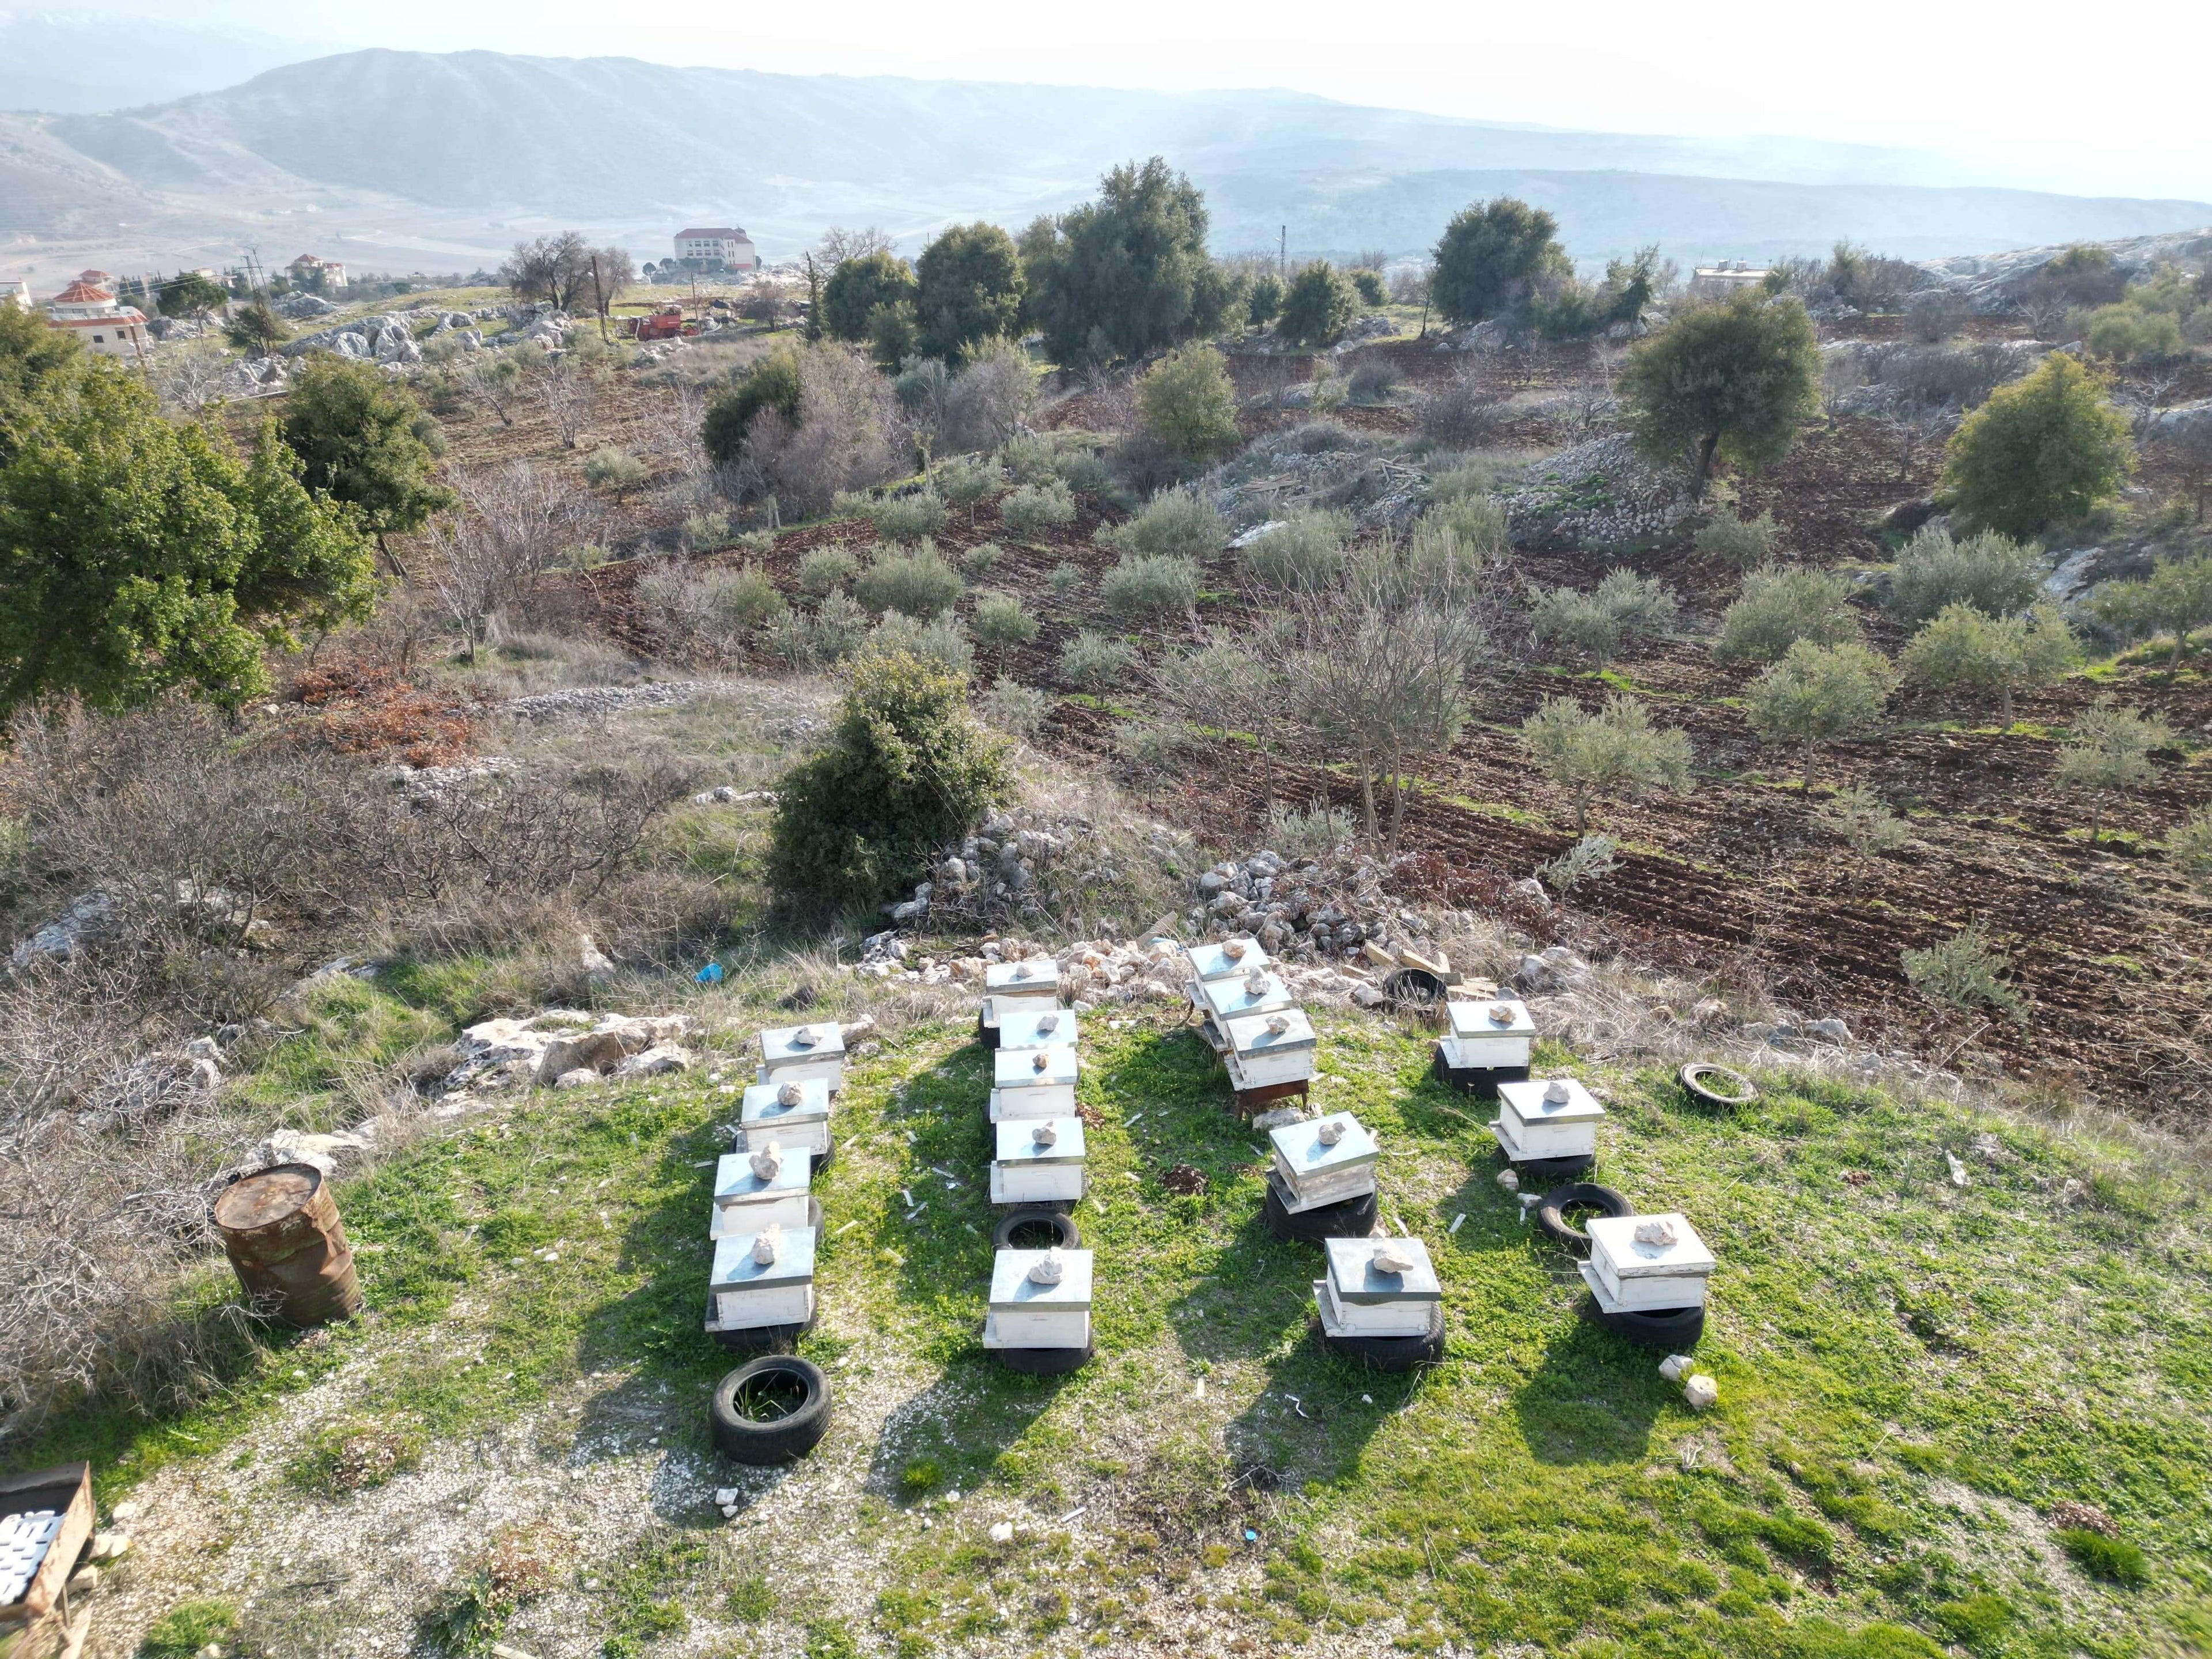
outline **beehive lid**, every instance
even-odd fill
[[[1030,1272],[1048,1253],[1042,1250],[1006,1249],[995,1253],[988,1304],[993,1311],[1078,1311],[1091,1307],[1093,1279],[1093,1252],[1082,1249],[1060,1250],[1061,1275],[1058,1284],[1040,1285],[1030,1278]]]
[[[1606,1116],[1604,1107],[1577,1079],[1529,1079],[1499,1083],[1498,1093],[1522,1121],[1529,1124],[1595,1121]],[[1566,1098],[1556,1103],[1545,1097],[1553,1085],[1564,1083]]]
[[[1441,1300],[1441,1287],[1425,1244],[1416,1237],[1386,1238],[1331,1238],[1324,1241],[1332,1287],[1340,1300],[1355,1303],[1433,1302]],[[1388,1274],[1375,1270],[1373,1259],[1386,1243],[1411,1261],[1411,1265],[1401,1274]]]
[[[1710,1275],[1717,1265],[1716,1259],[1685,1216],[1671,1212],[1664,1214],[1593,1218],[1586,1224],[1594,1255],[1601,1252],[1620,1279]],[[1648,1224],[1666,1224],[1675,1236],[1671,1245],[1637,1240],[1638,1229]]]
[[[994,1055],[994,1086],[1000,1090],[1044,1085],[1072,1086],[1076,1083],[1080,1068],[1075,1048],[1072,1045],[1011,1051],[1002,1047]],[[1034,1062],[1042,1057],[1046,1063],[1040,1070]]]
[[[763,1199],[778,1194],[806,1192],[810,1186],[811,1160],[807,1152],[798,1147],[782,1147],[781,1166],[775,1178],[763,1182],[752,1170],[750,1153],[722,1155],[718,1160],[714,1192],[716,1202]]]
[[[1299,1178],[1344,1170],[1374,1161],[1377,1155],[1377,1142],[1349,1112],[1339,1112],[1327,1117],[1276,1127],[1269,1132],[1273,1146],[1289,1170]],[[1343,1134],[1332,1146],[1320,1139],[1323,1124],[1341,1125]]]
[[[1526,1004],[1514,999],[1495,999],[1483,1001],[1451,1001],[1448,1007],[1451,1034],[1455,1038],[1534,1036],[1535,1027]],[[1501,1010],[1506,1016],[1502,1021],[1494,1016]]]
[[[1015,962],[988,964],[986,969],[986,992],[992,994],[1006,994],[1013,996],[1057,994],[1060,988],[1059,963],[1050,957],[1040,956]]]
[[[786,1287],[810,1283],[813,1278],[817,1233],[813,1227],[783,1228],[776,1261],[765,1264],[753,1261],[753,1248],[757,1234],[728,1235],[716,1242],[709,1288],[714,1291]]]
[[[994,1125],[996,1158],[1000,1164],[1030,1165],[1082,1162],[1085,1156],[1084,1129],[1080,1118],[1071,1116],[1006,1121]],[[1038,1146],[1033,1132],[1048,1125],[1056,1135],[1052,1146]]]
[[[1194,978],[1202,982],[1232,974],[1243,974],[1255,968],[1271,969],[1274,963],[1257,940],[1247,936],[1221,941],[1194,945],[1188,951]]]
[[[749,1130],[758,1128],[772,1130],[781,1124],[799,1124],[826,1121],[831,1109],[828,1079],[816,1078],[783,1082],[773,1081],[746,1086],[741,1101],[741,1124]],[[780,1099],[781,1092],[787,1086],[798,1091],[797,1103],[787,1105]]]
[[[769,1067],[811,1060],[841,1059],[845,1054],[841,1029],[835,1020],[794,1027],[764,1029],[759,1035],[763,1063]]]
[[[1011,1006],[1000,1010],[1000,1050],[1016,1050],[1049,1047],[1074,1047],[1078,1037],[1077,1017],[1071,1010]]]
[[[1274,975],[1262,972],[1259,976],[1256,989],[1252,974],[1235,974],[1201,982],[1200,990],[1207,1004],[1218,1018],[1224,1019],[1243,1015],[1270,1012],[1295,1006],[1295,1000],[1284,981]]]
[[[1231,1047],[1238,1055],[1256,1055],[1314,1048],[1316,1039],[1308,1018],[1301,1009],[1293,1007],[1227,1021],[1227,1030]],[[1279,1034],[1271,1029],[1271,1021],[1280,1018],[1285,1027]]]

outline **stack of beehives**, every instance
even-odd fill
[[[1241,937],[1192,946],[1188,953],[1191,976],[1185,988],[1203,1036],[1224,1060],[1239,1114],[1248,1117],[1277,1102],[1304,1097],[1310,1091],[1317,1046],[1313,1027],[1258,941]]]

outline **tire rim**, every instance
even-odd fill
[[[1579,1240],[1588,1240],[1587,1224],[1582,1218],[1604,1216],[1609,1212],[1608,1206],[1591,1200],[1577,1199],[1563,1203],[1555,1212],[1561,1226]]]
[[[732,1406],[734,1415],[747,1422],[765,1425],[784,1420],[804,1407],[811,1392],[804,1376],[780,1367],[766,1369],[741,1381],[732,1391]]]
[[[1747,1077],[1729,1068],[1711,1064],[1685,1065],[1679,1075],[1683,1085],[1692,1093],[1714,1103],[1734,1106],[1751,1103],[1758,1098],[1758,1088]],[[1716,1087],[1707,1079],[1718,1079],[1734,1088]]]
[[[1053,1219],[1045,1218],[1025,1218],[1012,1224],[1007,1231],[1006,1248],[1017,1249],[1046,1249],[1062,1243],[1065,1231]]]

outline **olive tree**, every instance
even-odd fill
[[[1566,255],[1556,240],[1557,222],[1553,215],[1515,198],[1504,197],[1469,205],[1449,221],[1434,251],[1429,295],[1440,313],[1455,325],[1480,321],[1526,301],[1543,280],[1572,271]]]
[[[1770,465],[1789,453],[1799,426],[1817,413],[1821,362],[1814,329],[1802,303],[1793,297],[1746,292],[1723,303],[1692,307],[1632,347],[1619,382],[1639,449],[1656,461],[1691,461],[1696,490],[1701,495],[1717,458],[1748,467]]]
[[[1645,704],[1626,694],[1614,694],[1598,711],[1586,711],[1569,697],[1548,698],[1522,724],[1520,732],[1522,745],[1547,777],[1570,793],[1577,836],[1588,832],[1588,805],[1598,795],[1637,795],[1658,788],[1680,793],[1689,788],[1692,746],[1685,732],[1653,726]]]
[[[2100,841],[2103,813],[2109,798],[2120,797],[2150,782],[2155,774],[2148,758],[2150,751],[2172,745],[2175,733],[2163,718],[2119,707],[2110,696],[2100,697],[2081,717],[2063,741],[2055,777],[2060,787],[2090,798],[2093,813],[2089,840],[2093,847]]]
[[[1821,646],[1840,645],[1857,639],[1860,626],[1847,601],[1848,584],[1842,575],[1823,571],[1769,565],[1747,575],[1739,598],[1723,613],[1720,635],[1713,647],[1714,656],[1724,661],[1776,662],[1802,640]]]
[[[2126,417],[2109,402],[2092,372],[2069,353],[2053,351],[2033,374],[1996,390],[1961,422],[1947,446],[1942,488],[1960,519],[2024,540],[2051,525],[2075,521],[2113,497],[2135,464]]]
[[[1796,744],[1802,749],[1802,787],[1808,795],[1812,788],[1817,744],[1854,735],[1879,723],[1899,675],[1885,657],[1857,643],[1822,645],[1801,638],[1750,685],[1746,698],[1747,720],[1762,743],[1777,745]]]
[[[1140,430],[1179,460],[1204,462],[1237,448],[1240,439],[1236,416],[1235,391],[1221,352],[1203,343],[1184,346],[1170,353],[1146,372],[1137,384],[1137,422]]]
[[[2052,683],[2078,664],[2080,654],[2066,620],[2054,603],[2039,604],[2026,615],[1994,619],[1963,601],[1949,605],[1909,641],[1899,660],[1905,681],[1942,693],[1952,693],[1971,699],[1996,694],[2002,725],[2013,723],[2014,691]]]
[[[2147,638],[2170,632],[2173,639],[2170,665],[2178,669],[2187,653],[2191,632],[2212,623],[2212,554],[2198,553],[2192,556],[2160,561],[2148,578],[2105,584],[2091,596],[2090,609],[2099,620],[2129,638]]]
[[[1358,310],[1358,299],[1351,283],[1325,260],[1305,265],[1291,281],[1281,302],[1276,325],[1278,335],[1296,346],[1327,345],[1340,338]]]

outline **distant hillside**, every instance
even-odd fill
[[[1767,139],[1710,140],[1551,131],[1359,107],[1276,91],[1174,94],[1021,85],[787,76],[654,65],[625,58],[554,60],[477,52],[441,55],[374,51],[290,64],[228,88],[128,112],[0,117],[0,234],[77,240],[159,222],[232,235],[250,201],[265,228],[295,212],[319,217],[269,234],[349,240],[349,216],[376,218],[386,245],[450,253],[496,249],[520,220],[575,222],[659,253],[676,223],[693,218],[743,222],[771,257],[795,252],[831,222],[879,222],[913,246],[943,222],[981,216],[1012,225],[1082,198],[1112,163],[1163,152],[1209,192],[1220,251],[1273,246],[1284,223],[1294,252],[1425,249],[1449,212],[1473,198],[1509,190],[1553,209],[1577,258],[1590,261],[1655,240],[1680,259],[1822,251],[1841,236],[1901,254],[1936,257],[2033,242],[2124,236],[2212,222],[2212,205],[1929,186],[1945,176],[1933,158],[1907,151]],[[405,234],[409,204],[438,223],[437,240]]]
[[[0,110],[90,112],[155,103],[232,85],[266,69],[314,55],[313,49],[265,36],[88,12],[0,10]]]

